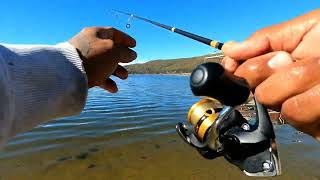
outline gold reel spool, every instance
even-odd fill
[[[196,135],[202,142],[205,141],[206,132],[211,126],[214,122],[218,115],[218,109],[221,109],[221,105],[218,100],[213,99],[205,98],[194,104],[190,109],[188,115],[188,122],[190,122],[194,127],[195,133]]]

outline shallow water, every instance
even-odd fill
[[[189,86],[187,76],[151,75],[131,75],[127,81],[118,81],[120,92],[116,94],[109,94],[97,88],[90,90],[88,101],[83,113],[79,116],[59,119],[40,126],[29,132],[20,134],[11,140],[0,155],[0,179],[152,179],[248,179],[238,169],[221,158],[213,160],[206,160],[201,157],[192,149],[183,143],[176,134],[174,127],[177,122],[186,120],[188,110],[193,103],[200,99],[192,96]],[[320,147],[318,143],[307,135],[298,132],[288,126],[275,126],[283,169],[283,175],[275,179],[320,179],[320,173],[318,169],[320,165]]]

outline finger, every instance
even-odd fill
[[[100,48],[96,48],[96,51],[101,51],[99,52],[103,53],[106,58],[104,59],[110,59],[115,60],[118,62],[127,63],[131,62],[137,58],[137,53],[131,49],[127,47],[117,45],[113,44],[111,40],[107,40],[103,41],[97,42],[101,44],[97,47],[101,47]],[[112,47],[109,46],[111,46],[112,44]],[[107,60],[106,62],[108,62]]]
[[[282,103],[287,99],[303,92],[312,87],[319,82],[318,78],[320,75],[319,64],[315,61],[300,61],[291,64],[287,67],[283,68],[279,71],[275,73],[268,78],[257,87],[255,91],[256,96],[259,101],[260,102],[268,107],[273,108],[280,108]]]
[[[130,49],[126,47],[120,46],[116,46],[118,47],[115,47],[113,52],[116,57],[117,57],[118,61],[123,63],[127,63],[131,62],[137,58],[137,53],[131,49]]]
[[[98,37],[104,39],[113,39],[114,43],[123,46],[132,48],[136,46],[136,42],[134,38],[133,38],[127,34],[121,31],[114,28],[113,28],[103,27],[105,28],[100,28],[100,30],[98,32]]]
[[[116,84],[112,79],[109,78],[107,79],[102,83],[98,86],[101,87],[101,88],[106,90],[110,92],[111,93],[116,93],[118,90],[118,88]]]
[[[221,63],[223,67],[224,67],[226,71],[233,73],[234,73],[237,68],[239,65],[239,63],[233,59],[227,56],[226,56],[222,59]]]
[[[295,50],[308,32],[317,22],[318,15],[314,15],[312,12],[307,14],[286,22],[275,25],[259,30],[252,35],[244,42],[239,44],[234,44],[231,46],[226,46],[222,49],[225,55],[230,57],[238,61],[242,61],[257,56],[273,51],[285,51],[290,53]]]
[[[136,46],[136,42],[134,38],[133,38],[127,34],[123,32],[116,29],[114,29],[114,35],[113,40],[114,38],[115,43],[130,47],[131,48],[135,47]]]
[[[293,62],[289,54],[285,52],[279,51],[281,52],[274,52],[270,53],[250,59],[244,62],[239,66],[235,72],[235,75],[246,79],[251,89],[253,89],[261,83],[279,69],[287,66]]]
[[[118,66],[114,73],[112,74],[115,76],[119,77],[119,78],[124,80],[128,78],[128,72],[123,66],[119,65]]]
[[[261,36],[256,38],[245,41],[241,43],[237,43],[227,44],[223,46],[222,50],[226,57],[227,56],[228,56],[238,61],[243,61],[250,58],[261,55],[269,51],[270,47],[269,40],[266,36]]]
[[[284,102],[281,109],[281,116],[285,118],[288,123],[292,125],[298,129],[307,133],[319,139],[320,135],[320,108],[319,104],[320,100],[320,84],[317,85],[306,91],[296,96],[292,97]]]

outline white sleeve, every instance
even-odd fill
[[[27,131],[40,124],[54,118],[75,115],[79,114],[82,110],[85,104],[88,90],[87,83],[87,78],[80,58],[75,48],[68,43],[62,43],[54,46],[40,45],[8,45],[4,44],[0,45],[0,143],[20,132]]]

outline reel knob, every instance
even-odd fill
[[[229,106],[234,106],[242,104],[247,100],[250,94],[250,90],[248,85],[245,79],[236,76],[224,70],[224,69],[221,65],[217,63],[209,62],[210,63],[205,63],[198,66],[192,73],[190,79],[190,83],[191,89],[194,95],[199,96],[206,96],[217,99],[223,104]]]

